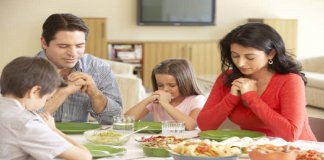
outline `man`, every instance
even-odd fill
[[[37,56],[46,58],[56,66],[60,74],[69,86],[58,90],[47,102],[44,107],[44,110],[54,114],[55,121],[75,121],[84,122],[88,121],[89,114],[102,124],[112,124],[113,115],[117,115],[121,114],[122,108],[122,103],[118,87],[110,66],[105,62],[93,56],[84,53],[87,35],[89,30],[81,18],[71,14],[53,14],[47,18],[43,25],[43,30],[41,39],[41,43],[43,50],[38,53]]]

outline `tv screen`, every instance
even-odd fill
[[[138,25],[215,25],[215,6],[216,8],[215,1],[217,0],[138,0]]]

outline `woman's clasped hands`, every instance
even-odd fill
[[[239,96],[241,94],[248,93],[246,92],[253,91],[257,91],[257,82],[255,80],[247,78],[239,78],[237,79],[232,82],[231,93],[232,95]]]

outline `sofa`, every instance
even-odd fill
[[[143,99],[145,98],[145,89],[142,83],[142,80],[135,75],[133,73],[135,66],[131,64],[128,63],[118,62],[119,61],[103,60],[110,64],[112,71],[114,74],[120,90],[123,106],[123,113]]]
[[[306,86],[306,94],[307,104],[311,106],[320,108],[324,109],[324,68],[322,64],[323,64],[324,60],[324,56],[320,56],[322,57],[315,57],[311,58],[301,59],[300,60],[303,66],[303,71],[305,74],[307,78],[308,82]]]

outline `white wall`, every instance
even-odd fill
[[[44,21],[50,14],[60,12],[69,12],[82,17],[107,17],[107,40],[114,40],[140,41],[153,40],[218,40],[233,28],[240,24],[245,23],[248,18],[277,18],[298,19],[298,46],[297,48],[298,58],[312,57],[317,56],[324,55],[324,49],[320,48],[323,42],[324,30],[324,0],[217,0],[216,22],[216,26],[185,27],[177,26],[166,26],[162,27],[152,26],[136,26],[136,0],[0,0],[0,27],[1,31],[0,38],[0,70],[10,61],[18,56],[27,55],[31,56],[40,50],[40,42],[41,26]]]

